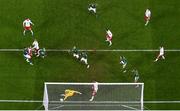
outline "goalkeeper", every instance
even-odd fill
[[[74,90],[68,89],[66,89],[64,94],[61,94],[61,96],[64,96],[64,100],[63,98],[64,102],[68,97],[71,97],[75,95],[76,94],[82,94],[82,93]]]

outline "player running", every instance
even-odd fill
[[[69,89],[66,89],[63,95],[62,93],[61,96],[64,96],[63,102],[64,101],[69,97],[71,97],[75,95],[76,94],[83,94],[81,92]]]
[[[75,45],[72,50],[69,51],[74,55],[72,56],[78,59],[80,58],[80,55],[78,49],[76,47]]]
[[[34,52],[35,50],[35,54],[38,58],[40,56],[39,51],[39,44],[37,40],[35,39],[33,43],[32,44]]]
[[[121,64],[124,71],[123,70],[124,74],[126,72],[126,68],[125,70],[127,64],[127,60],[124,56],[120,56],[120,64]]]
[[[151,16],[151,11],[148,9],[146,9],[144,18],[146,23],[145,22],[145,26],[147,26],[150,20]]]
[[[163,60],[164,58],[165,60],[164,53],[164,47],[162,47],[164,46],[160,47],[160,51],[158,56],[157,57],[154,62],[157,62],[161,56]]]
[[[112,32],[108,29],[106,31],[106,41],[109,42],[109,46],[113,45],[112,44],[112,36],[113,36]]]
[[[94,4],[90,4],[88,8],[88,11],[91,12],[93,12],[96,16],[96,6],[98,5]]]
[[[96,94],[97,94],[98,88],[98,82],[95,81],[92,87],[92,95],[90,100],[88,101],[93,101]]]
[[[28,17],[25,21],[24,19],[23,25],[24,29],[23,35],[24,33],[24,36],[26,31],[30,31],[33,37],[33,32],[31,28],[31,25],[34,25]]]
[[[132,71],[132,72],[134,76],[134,83],[137,83],[139,79],[139,74],[137,70],[135,69],[133,70]],[[138,87],[140,85],[135,86]]]
[[[23,52],[23,55],[26,61],[27,62],[31,65],[33,65],[32,61],[31,63],[32,54],[32,50],[30,46],[29,48],[25,48]]]
[[[86,56],[88,55],[84,52],[81,53],[81,57],[80,61],[85,63],[87,66],[88,69],[90,66],[87,61],[88,56]]]

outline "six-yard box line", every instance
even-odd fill
[[[79,51],[95,52],[159,52],[159,50],[157,49],[79,49]],[[47,52],[67,52],[71,50],[72,49],[46,49]],[[16,52],[23,51],[23,49],[0,49],[0,52]],[[180,49],[166,49],[165,52],[180,52]]]

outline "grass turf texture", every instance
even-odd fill
[[[87,5],[95,1],[79,0],[1,0],[0,3],[0,37],[0,48],[22,48],[28,46],[32,43],[33,39],[29,33],[24,37],[22,33],[23,30],[22,23],[25,18],[29,17],[35,25],[33,28],[35,35],[34,37],[38,39],[41,47],[65,49],[71,48],[75,45],[82,49],[152,49],[157,48],[161,45],[169,49],[179,49],[179,38],[180,34],[178,31],[180,15],[179,0],[160,0],[156,1],[152,0],[110,0],[99,0],[95,2],[98,4],[98,16],[97,18],[87,12]],[[139,70],[140,76],[140,81],[145,83],[145,87],[144,100],[180,100],[180,90],[178,86],[180,83],[179,79],[180,68],[179,70],[180,63],[177,61],[180,60],[179,52],[168,52],[166,55],[167,57],[165,61],[153,62],[157,53],[153,52],[90,52],[89,55],[90,69],[87,70],[86,67],[75,60],[67,53],[63,52],[49,52],[47,57],[44,59],[34,59],[34,66],[28,65],[24,60],[21,52],[0,52],[0,74],[1,86],[0,99],[7,99],[42,100],[43,94],[43,84],[45,81],[70,82],[90,82],[94,80],[101,82],[132,82],[133,78],[130,73],[124,74],[122,72],[119,63],[119,56],[124,55],[128,60],[128,68],[132,69],[135,67]],[[35,109],[42,104],[30,103],[0,103],[0,109]],[[144,104],[150,109],[180,109],[179,104]],[[105,28],[109,27],[114,35],[112,47],[108,47],[105,42]],[[152,19],[147,27],[144,26],[144,11],[148,6],[152,12]]]

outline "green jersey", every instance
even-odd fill
[[[133,72],[135,78],[139,78],[139,74],[137,70],[133,70],[132,72]]]
[[[41,49],[39,51],[40,56],[44,57],[45,55],[46,57],[46,52],[45,48]]]
[[[82,52],[81,55],[81,57],[87,59],[88,56],[87,55],[85,52]]]
[[[72,50],[70,51],[73,53],[78,54],[79,53],[78,49],[74,46]]]
[[[123,56],[121,56],[120,59],[120,63],[125,64],[127,64],[127,59]]]

